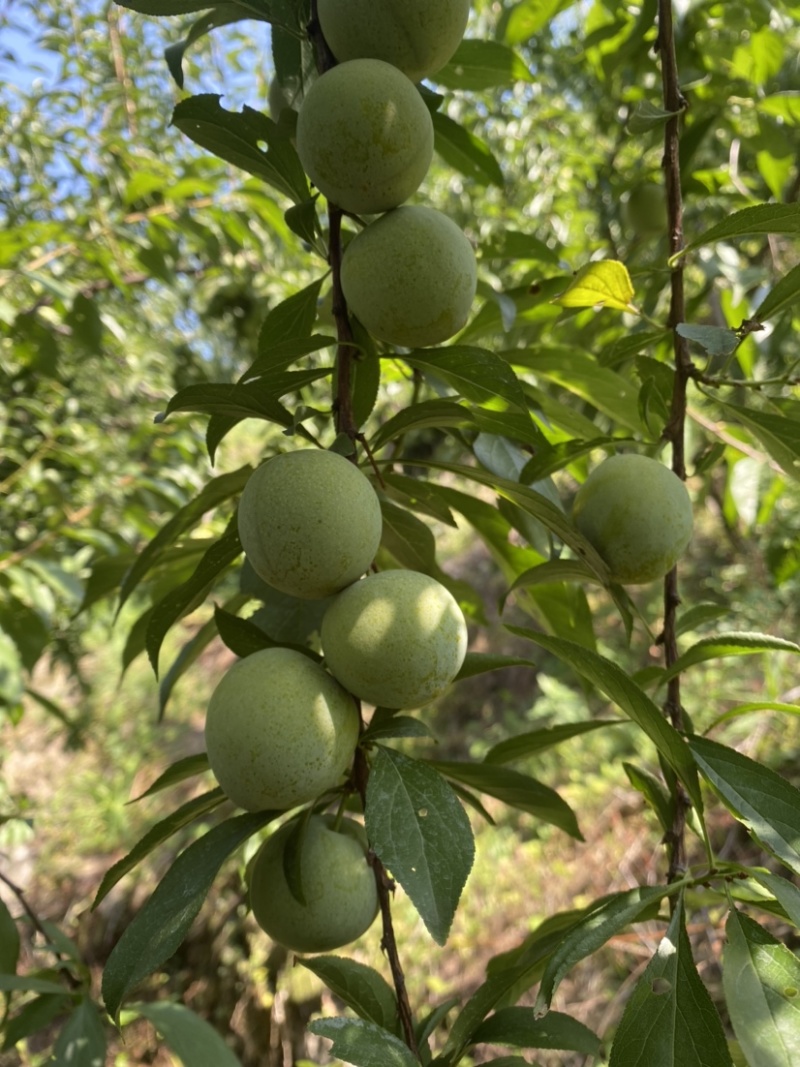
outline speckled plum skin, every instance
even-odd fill
[[[462,38],[467,25],[470,0],[318,0],[318,18],[327,43],[339,62],[365,57],[381,59],[397,67],[413,81],[419,81],[438,71],[450,60]]]
[[[336,453],[319,449],[303,449],[271,458],[253,473],[245,486],[238,510],[238,528],[245,554],[258,575],[271,586],[291,595],[307,599],[321,599],[334,594],[359,578],[370,567],[381,539],[382,519],[378,498],[368,479],[353,463]]]
[[[333,817],[314,815],[309,819],[302,843],[300,857],[300,878],[305,904],[301,904],[291,893],[284,869],[284,853],[288,839],[297,829],[297,821],[289,822],[265,841],[254,858],[250,876],[249,894],[254,917],[260,926],[272,939],[293,951],[313,953],[328,951],[353,942],[368,929],[377,915],[378,901],[374,875],[366,859],[367,842],[363,827],[349,819],[343,819],[338,830],[333,830]]]
[[[300,108],[296,131],[297,151],[307,175],[325,197],[344,210],[358,214],[375,214],[394,208],[409,198],[419,187],[431,163],[433,151],[433,124],[429,111],[414,84],[395,67],[378,59],[355,59],[327,70],[309,89]]]
[[[429,576],[409,570],[391,570],[370,575],[338,595],[325,614],[321,629],[321,640],[327,667],[346,689],[373,705],[397,709],[417,708],[430,702],[447,689],[460,669],[467,650],[467,627],[458,604],[446,588]]]
[[[477,271],[474,251],[464,232],[443,213],[426,206],[402,206],[373,222],[351,241],[344,254],[341,275],[343,291],[348,305],[370,334],[376,338],[397,345],[412,348],[438,344],[453,336],[466,324],[477,287]]]
[[[573,507],[573,519],[578,529],[608,563],[613,581],[625,585],[643,584],[662,577],[672,568],[684,552],[691,538],[693,521],[691,502],[685,485],[670,469],[657,460],[636,454],[621,454],[607,459],[594,469],[576,495]]]
[[[319,794],[341,784],[352,761],[359,734],[359,715],[353,697],[316,662],[299,652],[284,648],[271,648],[256,652],[236,663],[225,674],[212,694],[206,717],[205,736],[210,766],[224,792],[234,803],[247,810],[285,809],[314,800]]]

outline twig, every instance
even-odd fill
[[[680,88],[673,21],[672,0],[658,0],[658,31],[657,48],[660,54],[663,98],[665,110],[676,113],[666,122],[663,163],[667,200],[669,257],[675,256],[683,250],[684,244],[679,147],[680,114],[687,105]],[[672,469],[683,481],[686,477],[685,454],[685,429],[687,406],[687,385],[692,373],[692,364],[687,340],[679,335],[675,327],[686,319],[683,265],[682,256],[671,269],[669,325],[672,329],[675,372],[670,417],[662,435],[670,442],[672,451]],[[665,837],[668,854],[668,881],[676,881],[686,870],[686,818],[690,803],[682,784],[675,778],[673,790],[674,810],[672,826]],[[679,654],[677,639],[677,612],[680,602],[677,567],[673,567],[664,579],[664,613],[663,636],[666,669],[677,661]],[[669,681],[664,711],[677,731],[684,728],[680,674]]]
[[[16,897],[35,930],[50,944],[51,938],[44,925],[26,899],[25,891],[14,883],[0,870],[0,880],[12,893]],[[68,966],[68,960],[54,947],[51,951],[63,966],[63,971],[68,984],[74,989],[81,988],[81,983],[71,971]]]

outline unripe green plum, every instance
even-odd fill
[[[335,830],[333,817],[312,815],[302,833],[299,857],[300,886],[305,903],[301,904],[292,894],[283,864],[287,842],[298,829],[297,820],[286,824],[264,842],[254,858],[249,881],[249,897],[254,916],[259,925],[273,940],[296,952],[324,952],[349,944],[365,932],[377,916],[378,900],[374,875],[366,858],[367,842],[363,827],[348,818]]]
[[[346,689],[371,704],[396,709],[421,707],[443,693],[455,678],[465,658],[467,643],[466,623],[457,602],[443,585],[427,575],[407,570],[390,570],[370,575],[341,592],[327,610],[321,628],[321,641],[327,667]]]
[[[380,340],[410,348],[434,345],[450,338],[462,328],[468,319],[477,284],[476,260],[471,244],[461,229],[443,213],[426,206],[403,206],[383,216],[368,226],[349,243],[343,257],[341,277],[344,295],[349,307],[371,335]]]
[[[381,59],[400,69],[413,81],[418,81],[438,71],[450,60],[463,36],[469,15],[469,0],[318,0],[318,17],[325,38],[333,53],[340,62],[364,57]]]
[[[608,564],[612,580],[621,584],[641,584],[663,577],[683,554],[691,538],[693,519],[691,502],[684,483],[658,460],[635,454],[622,454],[608,458],[592,471],[576,495],[573,508],[573,518],[576,526]]]
[[[345,211],[360,214],[374,214],[394,208],[410,197],[420,185],[431,163],[433,151],[433,124],[429,111],[414,84],[395,67],[376,59],[355,59],[327,70],[308,90],[299,112],[296,134],[297,151],[306,173],[322,194]]]
[[[260,466],[249,478],[238,506],[238,528],[244,551],[255,572],[267,583],[283,592],[305,599],[322,599],[346,587],[363,574],[372,563],[382,535],[382,517],[378,498],[368,479],[355,465],[338,453],[319,449],[303,449],[275,456]]]
[[[357,707],[351,695],[315,661],[298,651],[280,647],[259,650],[234,664],[222,678],[211,696],[206,718],[205,737],[210,766],[225,794],[236,804],[252,812],[267,809],[284,810],[313,800],[323,792],[341,785],[351,763],[359,735],[360,722]]]

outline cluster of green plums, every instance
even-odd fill
[[[225,795],[244,809],[285,811],[308,804],[321,810],[340,795],[353,763],[361,726],[359,702],[392,709],[420,708],[442,694],[456,677],[466,654],[467,626],[457,602],[442,584],[425,574],[401,569],[369,573],[382,536],[382,516],[379,498],[365,474],[341,454],[320,449],[303,449],[274,456],[261,465],[248,479],[239,505],[238,526],[246,556],[256,573],[272,587],[300,599],[329,599],[319,634],[323,661],[310,650],[269,646],[236,662],[221,679],[210,699],[204,732],[210,765]],[[251,905],[258,923],[275,940],[296,951],[325,951],[348,943],[365,931],[377,914],[378,901],[363,829],[353,820],[314,814],[288,821],[260,847],[249,875]],[[287,848],[290,843],[301,892],[288,874]]]
[[[435,345],[453,336],[465,325],[476,290],[477,272],[474,251],[464,232],[446,215],[427,206],[404,204],[418,189],[429,168],[435,144],[432,116],[416,83],[446,65],[462,39],[469,12],[469,0],[319,0],[319,27],[338,62],[314,82],[300,105],[296,133],[297,152],[308,177],[329,201],[348,214],[372,219],[347,245],[341,267],[341,285],[348,307],[373,337],[407,349]]]

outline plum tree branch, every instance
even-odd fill
[[[672,0],[658,0],[658,35],[656,47],[661,59],[662,90],[665,110],[673,113],[665,126],[663,166],[665,177],[669,257],[683,251],[684,243],[680,164],[680,124],[686,101],[681,91],[677,61]],[[686,477],[685,454],[685,435],[688,385],[693,369],[687,340],[678,334],[676,326],[685,320],[685,298],[683,260],[680,256],[670,272],[670,304],[668,324],[672,329],[675,373],[670,416],[662,435],[671,445],[673,470],[683,481]],[[682,876],[687,866],[686,840],[686,818],[689,807],[689,799],[681,783],[673,777],[669,783],[673,794],[673,818],[671,827],[665,838],[669,861],[668,880],[673,881]],[[677,567],[673,567],[664,580],[664,620],[662,637],[666,668],[670,668],[678,658],[677,613],[680,602]],[[677,731],[684,728],[680,675],[676,675],[668,684],[665,712]]]

